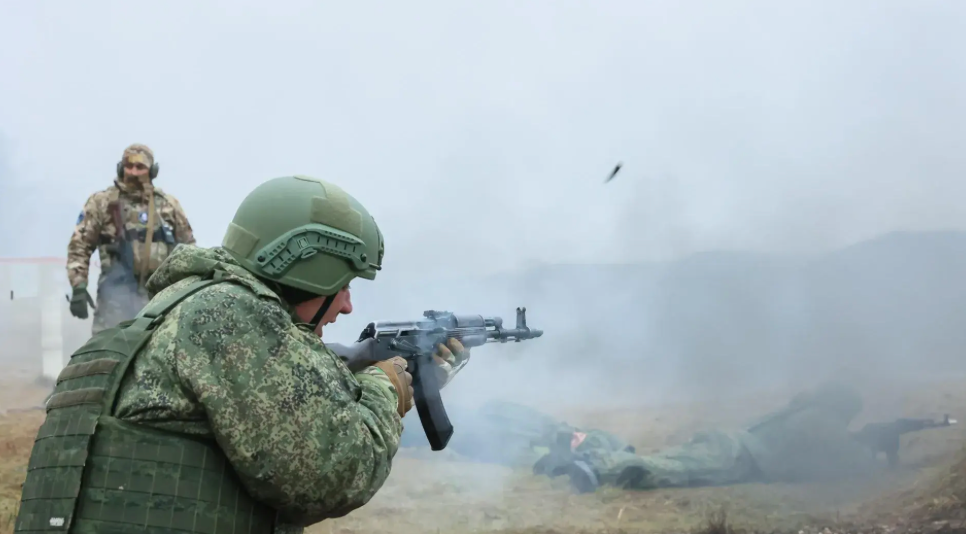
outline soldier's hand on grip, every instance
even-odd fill
[[[464,347],[461,342],[454,338],[450,338],[447,342],[448,345],[438,344],[435,352],[433,358],[438,367],[437,372],[439,373],[440,389],[448,384],[456,375],[470,358],[470,349]]]
[[[81,284],[73,288],[72,296],[70,302],[70,311],[73,316],[82,319],[86,319],[88,316],[88,303],[93,304],[93,300],[86,289],[86,284]]]
[[[400,417],[404,417],[407,412],[412,408],[414,404],[413,397],[412,376],[407,370],[408,362],[402,357],[397,356],[377,363],[376,362],[375,366],[385,372],[397,393],[399,401],[397,408]]]

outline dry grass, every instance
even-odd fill
[[[903,439],[903,469],[874,480],[826,485],[747,484],[721,488],[703,488],[634,492],[605,489],[590,495],[572,495],[565,481],[531,477],[528,472],[462,462],[425,460],[431,453],[402,453],[388,482],[370,504],[348,516],[313,527],[309,532],[322,533],[441,532],[596,533],[639,532],[643,533],[712,531],[714,514],[727,509],[727,532],[795,532],[820,526],[878,525],[880,518],[896,519],[922,503],[918,501],[895,501],[895,490],[923,487],[952,462],[966,438],[966,428],[958,427],[923,432]],[[748,414],[759,414],[788,402],[788,393],[778,392],[755,399],[673,407],[600,411],[564,410],[567,419],[579,424],[589,422],[629,437],[642,453],[682,441],[696,429],[746,424]],[[940,416],[944,413],[966,414],[966,392],[961,381],[951,381],[913,390],[890,389],[888,399],[872,391],[864,392],[868,405],[859,424],[872,420],[902,416]]]
[[[35,434],[43,420],[43,416],[40,412],[28,413],[22,413],[10,414],[6,417],[0,417],[0,533],[12,532],[14,519],[20,496],[21,486],[25,476],[27,463]]]
[[[916,478],[909,483],[884,492],[879,496],[860,507],[860,513],[865,516],[874,516],[897,523],[916,524],[952,523],[966,525],[966,448],[958,452],[957,459],[951,465],[947,462],[921,469]]]
[[[12,532],[20,497],[21,485],[25,477],[27,463],[36,433],[43,420],[43,412],[31,409],[41,403],[50,390],[33,382],[33,372],[17,367],[7,366],[0,377],[0,534]]]
[[[699,488],[640,492],[605,489],[589,495],[572,494],[565,479],[533,478],[528,471],[462,461],[449,455],[407,450],[400,452],[388,483],[368,505],[340,519],[328,521],[308,529],[311,534],[500,532],[526,534],[626,533],[739,534],[746,532],[821,532],[815,527],[875,524],[914,516],[930,522],[962,510],[966,499],[966,455],[956,464],[956,457],[966,440],[966,429],[958,427],[924,432],[904,439],[902,457],[905,468],[876,480],[828,485],[750,484],[719,488]],[[717,425],[730,426],[747,422],[747,414],[757,414],[786,402],[787,394],[777,393],[750,401],[615,411],[566,410],[569,421],[590,422],[629,437],[642,453],[684,440],[696,429]],[[13,380],[0,378],[0,534],[10,533],[32,441],[43,417],[41,412],[16,412],[10,408],[27,408],[40,402],[48,390],[30,384],[22,375]],[[897,401],[889,405],[874,403],[875,393],[865,392],[871,403],[864,415],[865,420],[904,415],[938,416],[947,411],[966,419],[965,379],[900,393]]]
[[[966,507],[966,452],[964,452],[957,463],[950,469],[941,475],[935,483],[929,485],[925,497],[922,509],[929,519],[946,518],[952,516],[963,518]]]
[[[677,489],[641,492],[604,489],[589,495],[572,494],[564,479],[553,480],[531,477],[527,473],[471,464],[456,464],[447,469],[440,464],[404,458],[397,465],[390,480],[381,492],[365,508],[310,530],[317,533],[406,532],[476,532],[515,531],[606,532],[689,532],[704,527],[710,514],[727,509],[730,525],[753,531],[785,531],[810,525],[835,523],[838,517],[854,513],[857,505],[875,495],[878,486],[867,483],[829,485],[749,484],[718,488]]]

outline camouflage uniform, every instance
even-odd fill
[[[571,480],[579,491],[593,491],[599,485],[611,485],[625,488],[642,489],[669,487],[723,485],[754,481],[800,482],[870,474],[876,467],[875,457],[853,438],[848,429],[849,423],[861,409],[861,399],[853,389],[834,384],[829,384],[799,395],[785,408],[768,416],[748,429],[728,432],[715,430],[697,433],[689,443],[667,449],[657,454],[642,456],[606,448],[589,448],[576,454],[574,463],[568,468]]]
[[[132,241],[134,276],[139,278],[146,262],[147,271],[143,279],[147,279],[172,251],[177,244],[195,244],[192,229],[178,199],[153,186],[156,224],[152,239],[150,256],[146,259],[144,250],[148,220],[149,196],[143,186],[136,181],[117,178],[112,186],[93,194],[88,198],[78,219],[68,246],[67,273],[71,287],[87,289],[90,259],[96,248],[99,255],[101,266],[92,330],[95,334],[133,316],[150,300],[145,287],[139,283],[126,290],[119,289],[115,281],[126,276],[118,271],[119,263],[117,231],[110,207],[111,203],[117,203],[126,235],[136,236],[136,241]],[[133,145],[124,151],[123,161],[136,161],[151,166],[155,159],[149,148],[142,145]]]
[[[386,374],[371,366],[354,376],[315,334],[296,327],[298,320],[278,296],[219,249],[180,246],[150,280],[147,288],[161,299],[217,266],[226,270],[228,283],[218,284],[193,295],[174,308],[140,354],[119,393],[116,417],[160,429],[216,440],[252,497],[277,509],[281,515],[300,524],[316,523],[340,510],[352,509],[366,503],[387,478],[403,426],[396,411],[397,397]]]
[[[384,247],[379,229],[364,208],[334,185],[303,177],[267,181],[246,198],[230,225],[222,246],[209,250],[186,244],[176,248],[146,284],[152,300],[134,319],[98,333],[76,352],[60,375],[31,454],[14,531],[87,533],[174,532],[207,534],[293,532],[327,518],[342,516],[367,502],[387,479],[402,429],[401,417],[411,406],[401,388],[405,382],[389,360],[355,373],[319,339],[320,314],[306,325],[280,293],[298,283],[303,291],[332,300],[354,278],[373,279],[381,266]],[[274,203],[290,207],[282,218]]]

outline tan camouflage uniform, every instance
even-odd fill
[[[116,178],[113,185],[89,196],[79,217],[68,246],[67,273],[72,288],[87,283],[91,256],[97,248],[101,265],[92,330],[95,334],[133,316],[149,301],[147,291],[139,284],[137,294],[109,299],[104,297],[104,279],[117,261],[116,250],[116,228],[109,206],[113,201],[119,204],[121,217],[126,229],[137,234],[138,240],[132,243],[135,275],[140,275],[145,259],[144,249],[148,215],[149,197],[143,185],[136,180]],[[195,240],[190,224],[180,204],[174,196],[154,187],[155,217],[156,224],[145,281],[169,255],[178,243],[194,244]],[[125,150],[122,161],[140,162],[149,167],[154,163],[154,155],[147,146],[134,144]]]

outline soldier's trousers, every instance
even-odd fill
[[[652,455],[640,456],[623,450],[617,451],[606,448],[593,448],[580,455],[596,473],[600,484],[632,489],[650,489],[662,487],[686,487],[724,485],[752,481],[758,476],[758,469],[750,453],[743,443],[740,434],[714,431],[696,434],[690,442]]]

